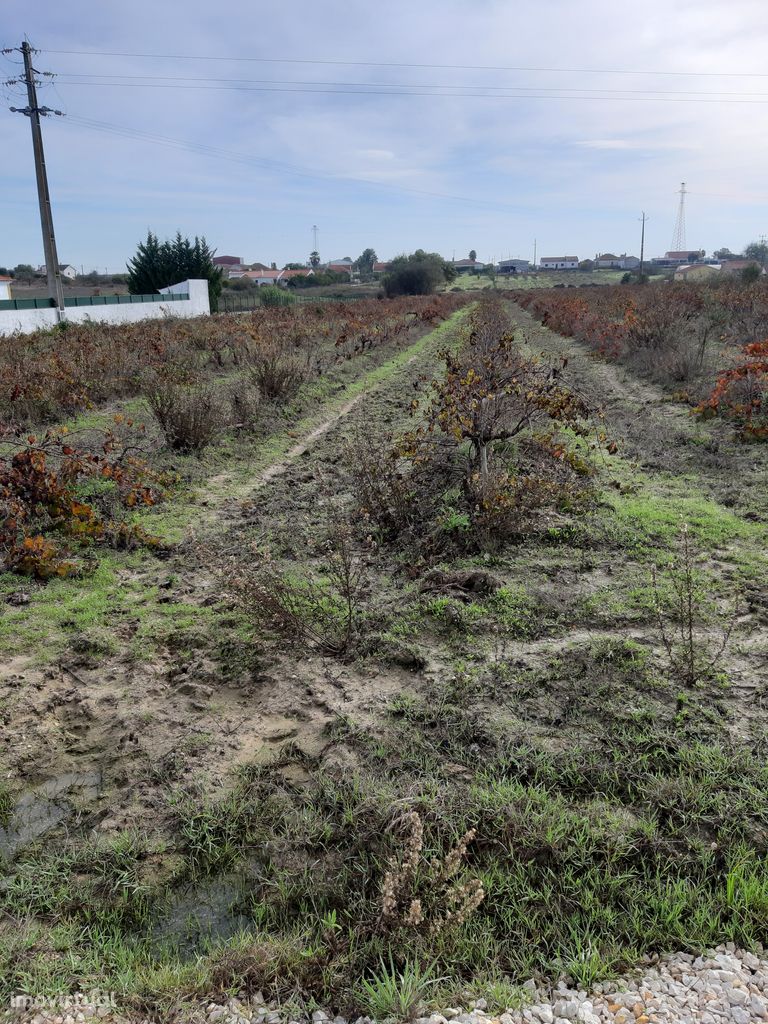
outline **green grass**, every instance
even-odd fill
[[[624,271],[594,271],[552,272],[542,271],[535,274],[511,275],[496,275],[496,286],[497,290],[509,290],[539,288],[551,288],[556,285],[575,286],[594,284],[602,285],[619,283],[624,273]],[[493,288],[490,277],[461,274],[445,290],[472,290]]]
[[[655,949],[698,949],[729,939],[748,947],[765,940],[768,908],[768,771],[762,758],[726,742],[696,738],[703,724],[694,709],[682,730],[658,719],[638,724],[627,710],[602,720],[602,740],[551,752],[511,738],[498,721],[478,722],[472,709],[431,703],[393,716],[384,736],[374,739],[364,729],[351,732],[359,767],[340,776],[313,770],[310,785],[286,787],[279,764],[243,774],[232,793],[214,802],[189,801],[176,806],[176,840],[182,866],[157,882],[143,876],[149,842],[133,835],[59,855],[51,849],[23,855],[9,876],[3,902],[11,916],[34,915],[38,948],[68,942],[71,955],[53,969],[34,953],[23,958],[26,985],[42,991],[92,982],[101,958],[101,987],[140,989],[150,1004],[216,989],[213,978],[229,971],[234,983],[286,998],[300,983],[312,1004],[406,1015],[406,1007],[437,996],[434,979],[447,978],[454,989],[479,975],[513,978],[564,971],[586,986]],[[429,864],[441,859],[469,827],[477,831],[457,881],[482,880],[486,899],[461,928],[442,927],[436,939],[414,927],[379,930],[380,887],[388,858],[402,847],[392,828],[393,806],[418,809],[424,824],[424,849],[413,885],[427,909],[438,896]],[[250,930],[183,963],[172,948],[150,955],[151,923],[162,914],[175,879],[236,871],[239,865],[250,879],[250,895],[238,911],[253,922]],[[5,936],[0,951],[5,958],[4,989],[19,988],[18,936]],[[635,648],[594,650],[597,659],[627,673],[636,662]],[[249,867],[251,851],[257,851],[257,867]],[[444,771],[447,761],[463,773]]]

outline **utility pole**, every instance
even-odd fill
[[[639,283],[643,284],[644,272],[644,246],[645,226],[647,218],[645,213],[643,210],[641,218],[641,240],[640,255],[639,278]]]
[[[26,39],[21,45],[20,50],[23,56],[25,72],[22,81],[26,84],[28,103],[26,108],[10,107],[11,111],[21,113],[29,117],[31,126],[41,224],[49,295],[54,301],[58,322],[65,318],[65,308],[62,282],[59,267],[52,216],[52,212],[43,145],[40,117],[53,113],[61,116],[61,112],[47,107],[39,107],[36,92],[35,70],[32,65],[32,48]]]

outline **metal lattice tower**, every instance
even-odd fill
[[[680,198],[675,226],[672,241],[671,250],[679,252],[686,249],[685,208],[686,185],[683,181],[680,188],[679,193]]]
[[[313,250],[318,252],[318,236],[319,230],[317,226],[313,225],[312,229],[313,239]]]

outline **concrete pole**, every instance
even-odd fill
[[[26,39],[21,46],[24,62],[28,101],[28,114],[31,125],[39,204],[49,296],[54,300],[57,313],[57,322],[65,318],[65,304],[56,246],[41,129],[34,74],[31,58],[31,48]]]

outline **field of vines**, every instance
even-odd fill
[[[211,319],[150,321],[120,327],[88,324],[4,339],[0,351],[0,562],[13,572],[43,578],[80,573],[84,564],[75,555],[96,542],[121,547],[160,543],[129,518],[132,509],[154,506],[178,479],[162,452],[198,453],[228,432],[248,437],[268,428],[280,406],[310,382],[325,379],[332,368],[403,344],[419,330],[435,324],[462,304],[454,295],[433,298],[309,305],[298,310],[264,309],[246,316],[219,316]],[[87,415],[110,407],[105,415]]]
[[[517,302],[551,330],[584,342],[607,359],[622,361],[652,379],[669,386],[707,415],[720,415],[733,421],[744,439],[765,439],[768,434],[768,286],[763,281],[747,284],[731,280],[718,284],[662,283],[649,285],[517,292]]]
[[[588,992],[659,954],[698,953],[725,941],[751,951],[768,942],[768,451],[764,431],[764,289],[758,286],[557,288],[510,296],[508,290],[313,306],[107,328],[89,325],[10,339],[0,349],[0,1000],[19,994],[112,993],[117,1010],[105,1024],[218,1019],[232,996],[268,1003],[253,1019],[309,1021],[318,1009],[350,1020],[405,1021],[484,998],[489,1016],[527,1013],[532,986],[551,992],[560,978]]]

